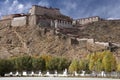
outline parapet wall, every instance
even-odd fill
[[[78,19],[72,22],[78,24],[83,24],[81,25],[94,22],[102,20],[99,18],[101,17],[95,16],[87,18]]]
[[[74,39],[72,38],[69,40],[71,41],[70,44],[72,45],[76,45],[80,47],[81,48],[85,48],[90,51],[92,52],[101,51],[108,50],[110,46],[111,47],[112,46],[108,44],[110,43],[106,42],[95,42],[94,39],[81,38],[83,39],[75,38]],[[117,47],[118,47],[118,46],[117,45]]]

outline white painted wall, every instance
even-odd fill
[[[17,17],[13,18],[12,22],[11,23],[12,26],[25,26],[27,23],[27,17],[25,16],[21,17]]]

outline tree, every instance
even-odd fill
[[[90,60],[89,64],[89,68],[92,72],[93,71],[99,72],[103,70],[102,59],[103,61],[103,56],[104,56],[102,52],[95,52],[97,53],[93,53],[89,58]]]
[[[36,57],[32,58],[32,62],[33,70],[36,71],[40,70],[43,71],[45,70],[45,60],[41,57],[34,58]]]
[[[68,59],[61,57],[58,65],[58,71],[62,71],[66,69],[68,69],[69,65],[70,65],[70,61]]]
[[[49,61],[51,61],[52,57],[51,55],[47,55],[45,54],[41,56],[45,61],[46,66],[46,70],[49,70]]]
[[[96,63],[96,62],[98,58],[97,59],[97,54],[96,53],[92,53],[92,55],[90,57],[89,68],[91,71],[95,71]]]
[[[25,56],[22,56],[15,58],[15,64],[16,70],[20,71],[20,72],[24,70],[29,71],[33,70],[32,69],[32,57],[27,55],[23,55]]]
[[[115,57],[111,52],[107,51],[106,53],[105,51],[105,56],[104,56],[102,61],[104,69],[106,72],[110,72],[114,70],[116,70],[116,61]]]
[[[10,73],[8,72],[12,71],[13,67],[12,62],[11,64],[10,60],[5,59],[7,60],[4,59],[0,59],[0,75],[3,76],[6,74],[4,73]]]
[[[86,59],[82,59],[81,61],[80,59],[79,66],[79,70],[84,70],[88,71],[89,69],[88,65],[89,61]]]
[[[99,58],[96,62],[95,71],[98,72],[103,71],[102,59]]]
[[[58,67],[60,59],[56,57],[53,57],[48,63],[48,70],[54,71],[52,70],[58,70]]]
[[[67,69],[70,63],[67,59],[60,57],[53,57],[48,63],[48,69],[54,71],[52,70],[63,71],[66,67]]]
[[[9,59],[11,63],[13,66],[12,71],[16,71],[17,70],[16,65],[16,59],[18,58],[15,57],[13,57]]]
[[[118,64],[117,67],[117,71],[120,72],[120,64]]]
[[[75,59],[74,61],[73,59],[69,67],[69,70],[72,74],[74,71],[78,71],[79,69],[79,61]]]

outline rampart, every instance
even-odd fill
[[[49,8],[36,5],[33,5],[31,9],[30,9],[28,14],[15,14],[7,15],[2,17],[2,21],[1,19],[0,22],[4,24],[4,23],[8,23],[8,19],[9,20],[9,24],[12,26],[23,26],[27,25],[34,26],[38,25],[44,27],[51,27],[55,28],[60,27],[72,27],[72,20],[71,18],[60,13],[60,10],[57,8],[53,8],[51,7]]]
[[[74,24],[81,24],[82,25],[94,22],[102,20],[99,16],[95,16],[91,17],[78,19],[73,21]]]

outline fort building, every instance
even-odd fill
[[[43,27],[45,28],[41,28],[41,35],[45,36],[44,35],[48,30],[45,29],[50,28],[57,28],[55,32],[57,33],[61,33],[59,34],[62,35],[62,38],[66,38],[67,42],[68,42],[72,45],[77,45],[82,48],[87,48],[87,50],[91,50],[92,52],[96,51],[100,51],[109,49],[113,49],[117,46],[118,48],[120,45],[112,44],[111,45],[107,42],[95,42],[94,39],[85,39],[87,38],[81,39],[79,38],[78,31],[79,31],[78,28],[73,27],[73,24],[83,25],[86,24],[102,20],[101,18],[97,16],[86,18],[85,18],[74,20],[71,18],[62,14],[58,8],[44,7],[36,5],[33,5],[31,9],[30,9],[28,14],[14,14],[3,16],[1,20],[0,21],[0,26],[1,24],[6,26],[7,25],[15,27],[19,27],[28,25],[31,26],[36,26]],[[54,33],[54,29],[52,30],[50,30],[49,33]]]
[[[72,27],[72,21],[73,19],[60,13],[60,10],[58,8],[54,8],[50,7],[51,8],[39,6],[37,5],[33,5],[31,9],[30,9],[28,14],[15,14],[7,15],[2,17],[2,20],[0,20],[0,23],[4,22],[2,21],[9,21],[8,23],[10,24],[8,25],[15,26],[22,26],[29,25],[31,26],[36,25],[44,27],[52,27],[56,28],[61,27]]]
[[[60,13],[60,10],[57,8],[51,8],[50,6],[50,8],[34,5],[33,5],[31,9],[29,11],[30,16],[29,19],[29,25],[36,25],[48,27],[48,26],[51,27],[56,27],[54,28],[61,27],[72,27],[72,19],[71,18]]]

